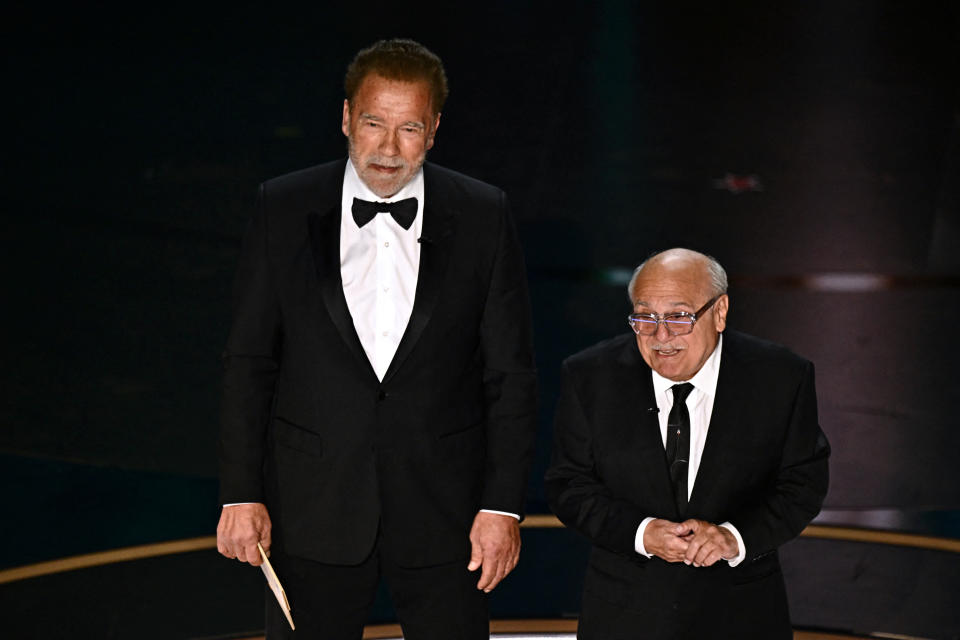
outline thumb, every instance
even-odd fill
[[[470,572],[477,570],[482,564],[482,552],[479,542],[471,541],[471,557],[467,568]]]
[[[673,528],[675,535],[682,537],[690,533],[696,532],[698,524],[696,520],[688,520],[676,524]]]

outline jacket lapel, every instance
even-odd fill
[[[627,415],[635,417],[632,422],[637,425],[637,438],[638,448],[641,453],[638,463],[637,486],[638,495],[648,495],[656,506],[656,513],[663,517],[676,513],[672,484],[660,429],[657,405],[650,369],[643,359],[634,340],[630,340],[620,358],[627,372],[627,386],[622,397],[631,398]]]
[[[335,203],[329,201],[320,211],[311,212],[308,216],[308,225],[310,240],[318,281],[326,310],[345,344],[363,368],[376,377],[357,334],[344,296],[340,268],[340,232],[341,214],[340,201],[342,190],[342,170],[339,174],[340,185],[335,187],[331,184],[324,193],[332,193],[336,195]]]
[[[736,426],[740,424],[740,414],[749,401],[749,386],[746,381],[744,366],[737,352],[735,336],[725,332],[715,398],[708,431],[689,506],[691,512],[700,512],[706,506],[719,504],[723,502],[714,498],[714,493],[720,486],[719,480],[723,477],[725,465],[730,463],[724,461],[723,452],[727,450],[732,439],[736,438]]]
[[[388,382],[415,348],[436,307],[450,257],[457,212],[451,205],[443,184],[437,182],[429,166],[424,164],[424,216],[420,246],[420,257],[417,286],[413,308],[407,327],[382,382]]]

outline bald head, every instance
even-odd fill
[[[703,279],[703,283],[707,288],[710,297],[725,294],[729,285],[726,273],[722,266],[712,257],[693,250],[682,248],[671,248],[653,255],[639,265],[634,271],[628,286],[628,295],[632,303],[636,302],[634,295],[637,280],[640,275],[647,267],[668,270],[690,270],[694,278],[698,272]]]
[[[635,270],[628,289],[634,312],[657,321],[655,334],[637,334],[638,347],[646,363],[661,376],[677,382],[690,380],[700,369],[713,352],[724,329],[729,302],[726,292],[727,280],[724,270],[713,258],[688,249],[676,248],[656,254],[644,262]],[[696,317],[691,333],[678,335],[662,319],[669,313]]]

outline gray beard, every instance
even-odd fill
[[[396,185],[390,185],[392,190],[389,194],[381,192],[367,181],[363,173],[367,170],[361,162],[356,152],[351,138],[348,135],[348,154],[361,181],[375,194],[381,198],[387,198],[391,197],[400,191],[410,182],[420,169],[425,161],[426,155],[425,151],[419,161],[403,182]],[[377,156],[371,156],[368,161],[381,159]],[[387,162],[379,163],[378,164],[390,166]]]

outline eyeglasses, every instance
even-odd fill
[[[628,323],[637,335],[649,336],[656,333],[661,322],[670,334],[675,336],[688,334],[692,332],[698,318],[714,304],[723,294],[714,297],[694,313],[682,312],[674,312],[665,314],[635,313],[628,316]]]

